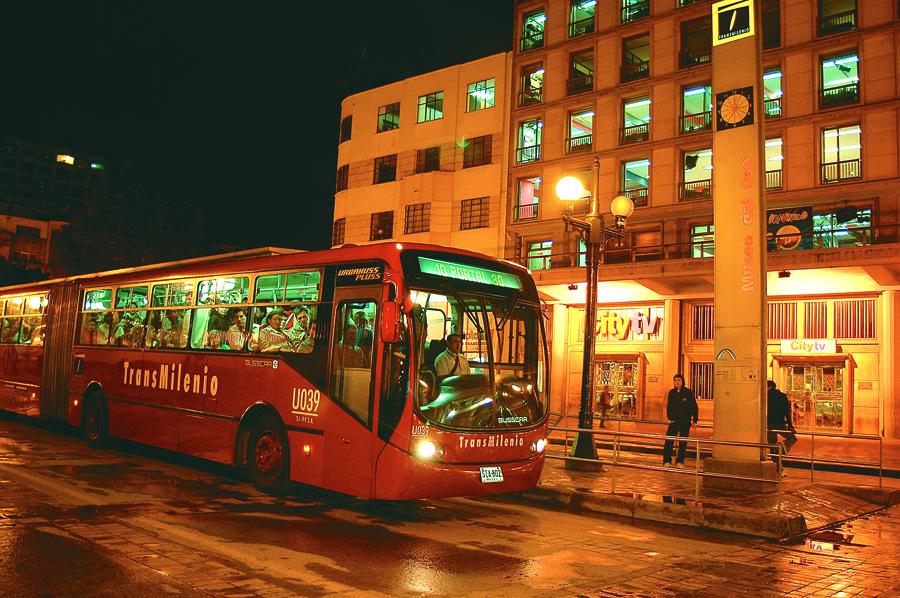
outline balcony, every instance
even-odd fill
[[[541,145],[533,145],[535,146],[530,146],[518,148],[516,152],[516,162],[519,164],[527,163],[539,160],[541,155]]]
[[[765,114],[767,118],[776,118],[782,116],[782,96],[777,98],[769,99],[765,100],[764,104],[765,110]]]
[[[861,159],[854,159],[829,163],[821,164],[821,183],[826,184],[848,181],[857,180],[861,179]]]
[[[572,38],[594,32],[594,18],[591,17],[570,23],[569,28],[569,37]]]
[[[766,190],[777,190],[782,188],[782,170],[778,170],[766,171]]]
[[[641,0],[643,1],[631,2],[630,4],[622,6],[621,15],[621,21],[623,24],[635,21],[642,18],[648,17],[650,14],[650,0]]]
[[[645,61],[638,59],[627,58],[625,63],[620,68],[620,81],[623,83],[649,77],[649,61]]]
[[[534,220],[538,218],[538,210],[539,202],[535,202],[531,204],[521,205],[514,206],[514,212],[513,217],[514,221]]]
[[[567,91],[568,95],[572,95],[590,91],[593,89],[593,75],[582,75],[567,79]]]
[[[684,201],[690,201],[707,199],[711,199],[712,195],[712,188],[711,179],[704,180],[701,180],[682,183],[682,194],[681,199]]]
[[[709,50],[705,50],[697,51],[689,48],[685,48],[680,51],[680,68],[684,69],[709,63],[711,59],[711,54]]]
[[[860,87],[859,82],[821,90],[819,96],[820,104],[820,108],[823,109],[849,104],[854,104],[859,102],[859,91]]]
[[[649,123],[623,127],[621,137],[622,144],[626,144],[647,141],[649,138]]]
[[[646,188],[635,188],[631,189],[626,189],[623,194],[631,199],[635,207],[646,207],[648,204],[648,198],[649,190]]]
[[[520,51],[525,52],[543,47],[544,43],[544,31],[531,32],[533,33],[522,35],[520,46]]]
[[[856,9],[831,15],[820,16],[818,20],[818,36],[825,36],[852,30],[857,29],[857,18]]]
[[[701,113],[685,115],[681,116],[681,133],[689,133],[711,129],[711,112],[707,111]]]
[[[542,102],[542,88],[529,88],[519,92],[519,107],[523,107],[538,104]]]
[[[565,150],[567,154],[582,152],[589,152],[592,147],[592,135],[583,135],[577,137],[567,138],[565,141]]]

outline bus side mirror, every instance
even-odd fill
[[[381,329],[381,338],[384,343],[394,343],[400,341],[399,310],[399,304],[395,301],[387,301],[382,304]]]

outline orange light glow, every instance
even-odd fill
[[[68,155],[64,154],[56,154],[56,161],[58,162],[65,163],[70,165],[74,165],[75,160],[73,156]]]
[[[307,444],[303,444],[303,452],[306,457],[309,457],[311,454],[311,445]]]

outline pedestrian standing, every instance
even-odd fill
[[[666,432],[666,436],[680,436],[685,438],[689,436],[691,425],[698,422],[698,406],[692,391],[686,387],[683,375],[679,373],[673,376],[673,388],[668,392],[667,407],[667,418],[670,422]],[[664,444],[663,463],[665,467],[671,467],[674,439],[667,439]],[[678,449],[675,466],[682,469],[686,454],[687,444],[686,440],[679,440]]]
[[[784,438],[783,446],[785,455],[791,448],[797,442],[796,431],[792,422],[791,407],[790,401],[787,395],[779,389],[773,380],[767,380],[767,444],[777,444],[779,435]],[[778,466],[784,476],[783,465],[779,459]],[[773,460],[775,460],[776,453],[772,450]]]
[[[599,427],[605,427],[605,420],[611,404],[611,399],[609,387],[608,385],[602,388],[598,395],[597,405],[600,412],[600,422]]]

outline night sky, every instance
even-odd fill
[[[112,175],[126,163],[135,166],[149,185],[165,191],[176,190],[202,207],[206,222],[204,236],[207,243],[250,247],[268,245],[310,249],[329,245],[341,99],[347,95],[424,72],[511,49],[513,0],[489,0],[485,2],[351,1],[316,8],[304,1],[231,5],[218,3],[44,2],[5,3],[0,11],[0,46],[3,62],[0,102],[0,137],[9,136],[107,156]]]

